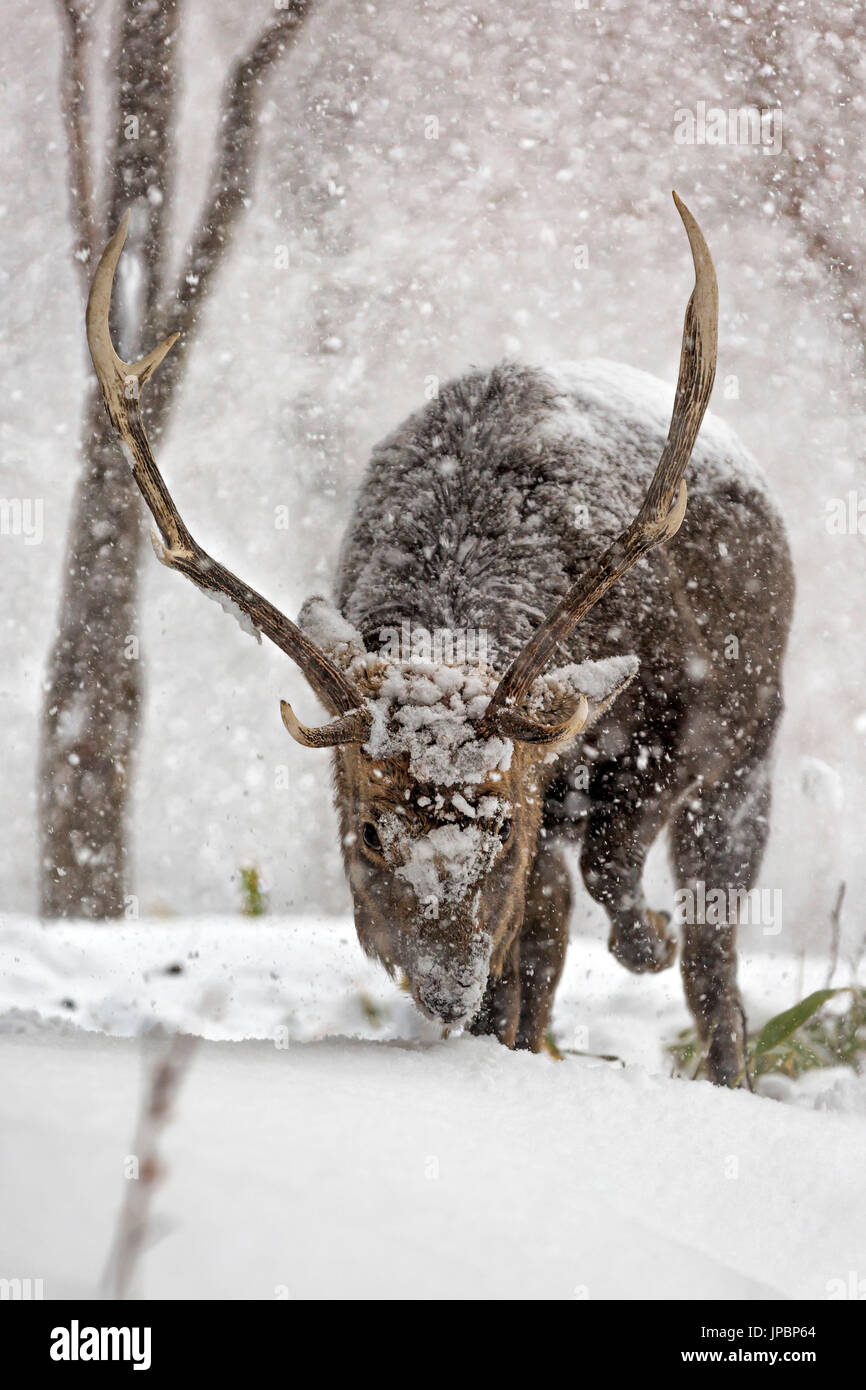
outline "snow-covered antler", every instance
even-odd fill
[[[573,731],[580,714],[576,704],[563,711],[556,720],[539,725],[522,708],[531,686],[561,644],[602,596],[647,552],[677,533],[685,513],[688,493],[683,478],[711,394],[715,374],[717,350],[718,288],[711,256],[696,220],[674,191],[673,198],[688,235],[695,268],[695,284],[685,315],[678,382],[670,427],[657,468],[638,515],[558,603],[516,657],[499,684],[479,725],[482,732],[491,734],[497,731],[519,739],[554,739]]]
[[[127,213],[106,247],[95,272],[86,310],[88,344],[109,416],[129,460],[137,484],[159,528],[162,544],[154,537],[158,559],[187,576],[202,589],[228,600],[234,609],[249,620],[256,634],[263,633],[297,664],[320,699],[338,718],[322,729],[308,729],[297,721],[289,705],[282,701],[283,720],[290,733],[302,744],[319,747],[366,740],[372,718],[364,706],[363,696],[331,660],[282,613],[203,550],[193,538],[182,519],[154,459],[139,410],[141,390],[179,336],[175,332],[139,361],[129,364],[120,359],[112,344],[109,326],[109,312],[115,271],[127,236],[129,217]]]

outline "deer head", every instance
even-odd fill
[[[436,661],[367,652],[360,635],[322,598],[307,602],[297,626],[202,549],[185,526],[153,458],[139,411],[140,390],[175,341],[173,336],[135,364],[123,363],[112,346],[107,322],[114,274],[126,236],[127,217],[107,246],[95,273],[87,309],[88,342],[107,410],[161,536],[153,539],[159,559],[219,598],[259,634],[264,633],[298,665],[332,718],[324,727],[307,728],[283,701],[282,719],[291,736],[308,748],[333,748],[343,852],[361,945],[390,971],[403,970],[421,1011],[449,1025],[470,1020],[477,1010],[489,975],[496,976],[523,917],[526,884],[538,840],[546,769],[612,702],[638,670],[633,656],[545,670],[562,644],[589,610],[647,551],[673,536],[683,520],[687,497],[683,477],[711,393],[716,360],[717,288],[710,254],[695,220],[674,193],[691,245],[697,280],[686,310],[677,392],[667,439],[646,497],[635,519],[558,602],[505,672],[490,670],[484,661]]]
[[[632,656],[580,664],[535,679],[518,729],[517,717],[488,733],[481,726],[500,679],[483,661],[456,662],[420,656],[370,654],[361,638],[323,598],[308,600],[298,620],[306,631],[351,678],[373,720],[363,743],[340,743],[335,752],[335,784],[345,866],[354,899],[356,924],[362,947],[390,970],[401,969],[422,1012],[447,1024],[463,1021],[476,1012],[489,972],[497,972],[523,916],[524,892],[539,833],[546,766],[607,707],[638,670]],[[287,726],[298,736],[293,713],[283,704]]]

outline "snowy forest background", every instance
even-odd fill
[[[290,50],[272,66],[261,103],[254,189],[191,346],[183,386],[157,455],[185,517],[202,544],[293,616],[307,594],[328,589],[340,539],[371,445],[423,399],[426,381],[511,355],[539,364],[595,355],[623,361],[674,382],[691,272],[669,190],[676,187],[701,221],[716,262],[721,293],[719,370],[712,409],[734,427],[768,472],[789,526],[798,584],[771,846],[760,883],[784,889],[784,947],[823,949],[838,884],[845,880],[844,949],[861,940],[865,865],[859,844],[866,806],[866,595],[863,536],[828,529],[832,500],[864,495],[862,434],[866,330],[860,287],[863,226],[863,21],[846,5],[723,4],[548,0],[543,4],[318,0]],[[147,695],[134,784],[131,887],[141,916],[238,911],[240,867],[259,866],[275,913],[348,913],[325,756],[296,747],[279,724],[280,696],[310,722],[317,710],[299,672],[272,647],[257,647],[211,603],[154,562],[147,548],[138,629]],[[5,737],[0,903],[5,911],[32,912],[37,901],[36,768],[41,686],[57,611],[89,363],[75,266],[60,85],[62,28],[54,5],[0,9],[6,114],[1,132],[3,414],[0,494],[44,501],[44,537],[0,536],[4,599],[0,713]],[[231,63],[275,12],[267,3],[238,6],[189,0],[180,29],[179,167],[169,213],[174,263],[179,264],[205,193],[221,90]],[[781,109],[782,150],[676,142],[677,110],[752,105]],[[113,6],[96,5],[94,111],[105,130]],[[583,896],[575,929],[601,932],[599,911]]]

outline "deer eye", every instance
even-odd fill
[[[366,822],[363,827],[362,835],[364,844],[370,849],[376,851],[381,851],[382,847],[380,837],[376,828],[371,822]]]
[[[503,844],[507,843],[511,836],[512,830],[512,822],[510,819],[506,819],[499,828],[498,833],[500,840]]]

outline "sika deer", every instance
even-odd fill
[[[729,430],[710,420],[695,446],[714,381],[718,293],[710,254],[694,218],[674,194],[690,242],[697,280],[686,311],[678,385],[668,431],[664,387],[644,374],[599,363],[546,371],[508,364],[455,379],[375,450],[346,535],[333,604],[309,599],[296,625],[201,549],[184,525],[153,458],[139,413],[139,393],[175,338],[131,366],[116,357],[108,332],[108,304],[127,223],[114,234],[96,272],[87,311],[88,340],[107,408],[162,537],[159,558],[226,602],[296,662],[333,720],[309,729],[282,703],[285,727],[304,746],[333,749],[343,852],[361,945],[390,971],[404,971],[419,1008],[434,1020],[494,1034],[509,1047],[540,1049],[564,961],[571,895],[561,844],[577,840],[584,883],[610,917],[610,950],[631,971],[658,971],[676,954],[666,915],[648,909],[640,885],[647,851],[667,826],[677,886],[750,889],[762,862],[770,805],[769,755],[782,706],[780,678],[794,587],[784,530],[757,468]],[[736,981],[735,922],[685,924],[682,967],[687,999],[707,1050],[708,1073],[716,1083],[733,1085],[743,1074],[744,1018]],[[683,476],[694,450],[690,511]],[[729,638],[736,637],[740,659],[729,660]]]

